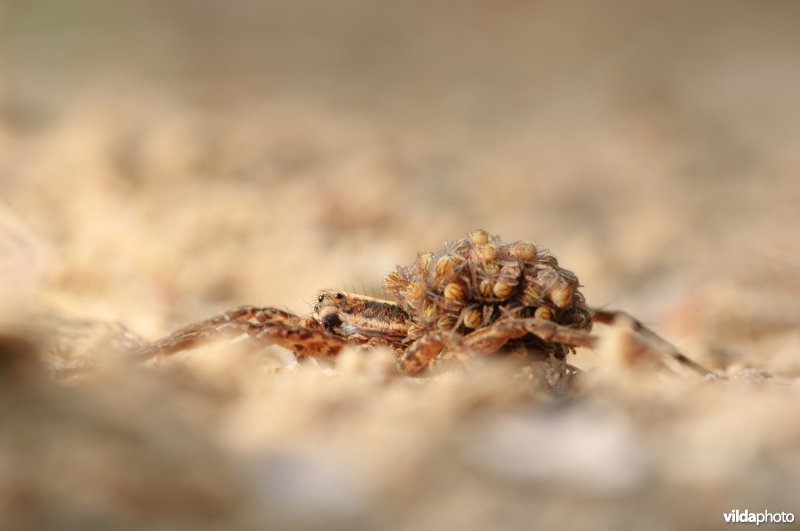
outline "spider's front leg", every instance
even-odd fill
[[[323,329],[311,318],[302,319],[296,315],[274,308],[265,307],[243,306],[200,322],[189,325],[162,339],[136,350],[133,355],[144,357],[164,356],[200,346],[214,340],[237,337],[246,334],[261,344],[275,344],[293,351],[299,356],[316,356],[327,357],[335,355],[347,344],[346,340]]]

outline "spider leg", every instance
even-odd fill
[[[575,347],[591,347],[596,345],[598,339],[587,332],[560,325],[551,321],[535,318],[507,318],[496,321],[490,325],[479,329],[467,335],[465,339],[466,345],[469,349],[482,354],[490,354],[502,348],[508,341],[532,334],[548,342],[559,343]]]
[[[435,358],[445,349],[452,350],[464,350],[464,338],[457,333],[445,331],[433,331],[425,334],[414,341],[396,360],[396,367],[399,372],[406,375],[412,375],[418,373],[429,365],[431,361]]]
[[[594,321],[603,323],[612,326],[619,317],[630,322],[634,331],[646,340],[653,347],[657,350],[671,357],[681,364],[687,367],[702,376],[715,375],[715,373],[709,370],[682,353],[672,344],[635,318],[626,312],[617,310],[611,310],[597,309],[593,308],[592,311]]]
[[[506,318],[497,321],[488,326],[479,329],[464,337],[452,332],[436,331],[425,334],[412,343],[397,360],[397,369],[404,374],[414,374],[422,370],[445,349],[453,351],[472,352],[483,354],[490,354],[499,350],[510,340],[533,334],[547,341],[560,343],[572,346],[594,346],[597,338],[585,332],[559,325],[551,321],[533,318],[522,319]]]
[[[595,347],[598,343],[598,337],[587,332],[559,325],[551,321],[532,318],[524,319],[515,319],[509,318],[496,321],[491,325],[477,330],[466,336],[466,343],[469,348],[480,353],[489,354],[498,350],[509,340],[521,337],[528,333],[535,335],[548,342],[553,342],[575,347]],[[673,345],[627,313],[619,311],[592,309],[594,321],[612,326],[619,317],[623,318],[632,323],[633,331],[645,341],[648,350],[666,354],[703,377],[715,374],[682,353]]]
[[[276,344],[292,351],[298,356],[331,357],[336,355],[349,343],[346,339],[335,335],[321,328],[309,328],[300,326],[288,327],[269,325],[253,336],[258,342],[268,344]]]
[[[329,356],[337,353],[347,342],[343,339],[321,328],[314,327],[309,319],[302,320],[296,315],[274,308],[265,307],[243,306],[214,317],[184,327],[164,338],[134,351],[134,355],[146,358],[157,356],[164,356],[200,346],[212,340],[235,337],[245,334],[264,344],[276,344],[293,351],[298,355]]]

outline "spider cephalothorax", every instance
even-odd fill
[[[593,321],[612,322],[618,313],[587,308],[575,274],[559,266],[555,257],[527,242],[505,243],[498,237],[477,229],[463,239],[447,242],[436,252],[421,252],[410,266],[401,266],[386,276],[383,287],[397,302],[332,290],[321,290],[312,311],[305,319],[275,308],[246,306],[189,326],[139,350],[143,356],[164,355],[190,348],[206,340],[226,333],[236,335],[246,334],[263,343],[280,345],[300,356],[331,357],[348,345],[385,345],[397,351],[397,369],[406,375],[419,372],[444,351],[466,354],[489,354],[513,348],[561,359],[574,347],[595,345],[597,338],[589,334]],[[635,329],[663,351],[702,374],[708,372],[678,352],[668,343],[631,318]]]

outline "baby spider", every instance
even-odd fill
[[[590,333],[593,322],[612,323],[620,314],[626,316],[645,343],[702,375],[711,373],[680,353],[669,343],[634,319],[620,312],[589,308],[579,290],[578,279],[573,273],[560,267],[555,257],[527,242],[506,243],[482,230],[476,230],[463,239],[447,242],[437,251],[419,253],[411,266],[399,267],[385,277],[384,288],[397,302],[331,290],[320,290],[311,314],[303,318],[275,308],[246,306],[186,327],[137,351],[142,356],[166,355],[187,349],[223,335],[247,335],[264,344],[276,344],[292,351],[298,356],[333,357],[346,345],[386,345],[397,352],[396,365],[399,372],[410,375],[421,371],[442,353],[489,355],[496,352],[521,349],[562,359],[576,347],[593,347],[599,339]]]

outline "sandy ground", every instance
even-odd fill
[[[122,2],[112,10],[99,0],[59,3],[37,0],[3,5],[0,111],[0,510],[3,529],[432,529],[717,528],[730,509],[800,513],[800,241],[799,7],[786,2],[609,2],[468,3],[250,2]],[[709,378],[629,363],[623,330],[597,330],[607,341],[568,360],[584,370],[566,391],[554,392],[539,378],[548,368],[522,368],[499,358],[414,379],[395,376],[388,352],[347,352],[334,364],[294,363],[288,352],[241,343],[216,345],[140,367],[124,353],[134,334],[151,341],[188,322],[243,304],[273,305],[305,315],[320,287],[379,295],[383,274],[476,227],[546,247],[579,276],[589,304],[627,309],[721,377]]]

